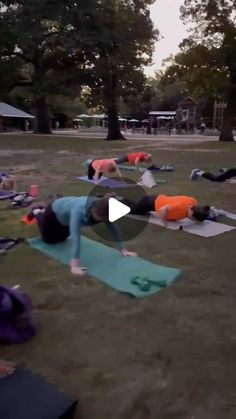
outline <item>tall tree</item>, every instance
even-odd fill
[[[103,103],[108,115],[108,133],[107,140],[114,140],[123,138],[120,132],[118,119],[119,103],[120,98],[130,95],[135,95],[142,90],[145,79],[143,70],[144,66],[150,63],[154,46],[154,41],[157,39],[158,33],[154,28],[153,24],[150,18],[150,12],[148,6],[155,0],[130,0],[129,2],[124,0],[101,0],[97,5],[95,20],[93,45],[95,46],[96,52],[95,59],[93,65],[93,81],[92,94]]]
[[[45,133],[50,132],[50,121],[47,101],[47,97],[58,92],[65,94],[67,89],[82,85],[89,85],[94,97],[99,98],[108,113],[108,122],[109,128],[108,139],[116,139],[121,138],[118,121],[118,106],[120,97],[136,93],[141,90],[145,79],[142,67],[150,62],[157,33],[154,29],[148,7],[154,0],[96,0],[42,0],[38,2],[31,0],[6,0],[2,2],[5,8],[0,9],[0,16],[5,25],[5,29],[15,41],[13,47],[7,48],[2,57],[4,64],[8,61],[14,64],[18,74],[14,78],[15,82],[11,87],[22,85],[27,86],[35,100],[38,123],[37,131]]]
[[[26,87],[34,99],[37,118],[37,127],[36,132],[45,133],[50,133],[50,116],[47,96],[59,93],[66,94],[72,85],[75,95],[79,93],[76,87],[80,85],[83,72],[82,68],[85,61],[85,55],[81,45],[77,45],[75,49],[73,45],[69,48],[69,43],[71,31],[70,22],[64,18],[68,15],[67,10],[76,7],[76,2],[71,0],[40,0],[40,2],[32,0],[6,0],[1,3],[6,7],[0,8],[0,16],[3,23],[3,30],[6,36],[14,41],[9,44],[8,48],[5,48],[1,57],[0,68],[7,64],[14,68],[15,74],[14,81],[8,89],[11,90],[18,86],[22,86]],[[88,16],[88,8],[85,1],[81,1],[80,4],[79,14],[86,20]]]
[[[220,137],[220,141],[234,141],[233,132],[234,119],[236,112],[236,16],[235,12],[236,4],[236,0],[185,0],[184,5],[181,9],[182,17],[185,21],[192,21],[196,23],[191,35],[191,42],[197,45],[201,44],[208,48],[209,52],[214,48],[218,48],[223,59],[223,67],[226,68],[229,74],[229,86],[227,94],[227,107],[225,111],[222,131]]]

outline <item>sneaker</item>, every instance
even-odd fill
[[[161,171],[170,172],[174,171],[174,167],[172,165],[168,164],[169,165],[163,166],[160,168]]]
[[[27,215],[26,217],[28,221],[32,221],[39,212],[44,211],[45,207],[45,206],[40,204],[38,205],[34,205],[32,206],[30,211]]]
[[[200,174],[199,175],[200,170],[198,169],[193,169],[190,176],[190,180],[194,181],[198,179]]]
[[[229,168],[221,168],[218,170],[222,173],[226,172],[228,169]]]

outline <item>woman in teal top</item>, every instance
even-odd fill
[[[34,208],[32,212],[36,218],[40,233],[43,241],[49,244],[53,244],[65,241],[70,235],[72,240],[71,258],[70,265],[72,274],[83,275],[86,270],[87,269],[80,266],[80,244],[81,228],[85,226],[89,226],[101,223],[105,223],[110,232],[117,244],[120,251],[123,256],[136,256],[136,253],[127,251],[124,247],[120,233],[116,226],[108,220],[108,209],[110,194],[101,199],[93,197],[65,197],[57,199],[51,203],[44,209]]]

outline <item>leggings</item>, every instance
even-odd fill
[[[155,202],[157,198],[157,195],[152,195],[150,196],[146,196],[139,201],[138,203],[134,204],[131,208],[131,214],[141,215],[145,215],[150,212],[153,211],[155,211]]]
[[[120,165],[118,164],[123,164],[128,162],[128,156],[126,155],[116,159],[115,160],[116,164]]]
[[[93,167],[92,165],[93,161],[89,164],[87,174],[89,180],[92,180],[93,179],[96,172]],[[102,177],[103,173],[101,173],[103,172],[99,173],[99,180]]]
[[[52,209],[52,204],[49,204],[46,208],[44,212],[41,212],[36,215],[37,224],[43,241],[48,244],[54,244],[59,243],[65,241],[69,237],[70,233],[68,226],[63,226],[57,219],[55,214]]]
[[[209,180],[213,182],[223,182],[234,177],[236,177],[236,168],[232,168],[230,169],[229,169],[223,173],[219,175],[215,175],[209,172],[204,172],[202,175],[204,178]]]

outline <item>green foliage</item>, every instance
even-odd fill
[[[7,0],[2,2],[3,8],[0,8],[0,18],[3,25],[1,29],[2,39],[8,40],[4,48],[0,40],[1,57],[0,62],[0,75],[4,75],[9,65],[9,80],[0,78],[0,90],[4,87],[11,91],[20,86],[27,87],[25,91],[32,99],[60,95],[68,95],[75,98],[79,96],[81,86],[88,86],[91,104],[111,108],[113,113],[117,115],[119,98],[136,94],[142,91],[145,80],[143,67],[151,62],[151,58],[154,47],[154,42],[158,34],[154,29],[148,6],[153,0],[102,0],[98,1],[94,0],[42,0],[38,3],[34,0]],[[47,105],[44,99],[44,106],[41,100],[41,109]]]
[[[70,97],[61,95],[56,95],[54,96],[50,96],[49,99],[50,108],[53,114],[60,114],[58,113],[64,114],[70,118],[72,119],[76,117],[78,115],[87,112],[87,108],[85,104],[78,98],[72,99]]]
[[[225,83],[228,104],[224,118],[224,124],[221,136],[221,139],[227,141],[233,141],[233,136],[232,131],[236,106],[236,16],[235,12],[236,0],[185,0],[183,7],[181,7],[182,17],[185,21],[191,21],[195,23],[190,36],[184,45],[190,47],[195,47],[201,45],[205,50],[205,61],[209,62],[210,58],[214,57],[213,68],[220,72],[222,77],[228,77],[227,83]]]
[[[120,98],[124,100],[128,97],[136,96],[142,92],[145,82],[143,67],[150,63],[154,46],[154,41],[157,39],[158,33],[154,28],[150,16],[148,5],[152,3],[151,1],[139,0],[130,1],[116,0],[103,0],[98,2],[94,30],[94,35],[93,44],[96,50],[95,59],[93,63],[91,98],[93,106],[103,104],[108,114],[108,125],[109,131],[108,138],[113,139],[120,138],[119,126],[117,115],[120,105],[124,103]]]
[[[220,50],[216,48],[209,49],[203,45],[196,45],[189,42],[182,45],[182,51],[176,55],[173,62],[166,70],[161,81],[163,86],[172,86],[178,84],[182,85],[182,91],[186,92],[197,99],[206,99],[210,98],[215,99],[224,99],[229,85],[229,72],[224,62],[224,58],[222,55]]]

